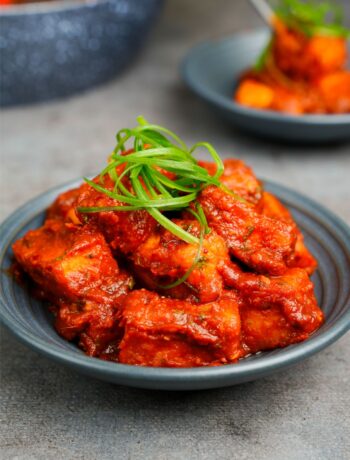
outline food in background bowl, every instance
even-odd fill
[[[319,114],[326,113],[333,114],[350,113],[350,72],[345,69],[347,58],[347,49],[346,38],[350,36],[350,31],[343,27],[336,6],[324,3],[319,4],[305,3],[299,0],[280,0],[280,5],[275,12],[275,16],[272,20],[273,34],[268,45],[259,58],[254,68],[248,71],[243,75],[235,92],[234,98],[238,103],[252,108],[278,111],[296,115],[307,114]],[[333,12],[333,20],[329,22],[329,17]]]
[[[117,145],[105,169],[92,180],[86,179],[83,185],[60,195],[49,209],[43,227],[30,231],[13,244],[13,249],[17,264],[14,269],[18,276],[27,275],[36,295],[48,302],[55,315],[55,328],[61,336],[78,344],[88,355],[126,364],[163,367],[186,367],[209,366],[232,363],[252,353],[282,347],[305,340],[323,324],[324,316],[317,304],[310,276],[318,265],[304,244],[302,235],[289,212],[271,193],[265,192],[250,168],[241,161],[233,159],[223,162],[210,144],[201,142],[189,149],[180,138],[165,128],[149,124],[141,117],[137,128],[120,130],[117,135]],[[213,158],[213,163],[196,161],[192,154],[199,148],[205,148]]]

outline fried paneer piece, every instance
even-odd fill
[[[257,213],[249,203],[243,202],[219,188],[211,186],[204,189],[199,196],[199,201],[202,206],[209,224],[225,241],[231,254],[249,267],[260,273],[264,273],[276,275],[284,273],[287,268],[287,263],[294,251],[296,240],[295,226]]]
[[[117,262],[112,256],[109,248],[100,232],[93,225],[87,225],[80,227],[56,221],[50,220],[41,228],[30,231],[21,239],[15,242],[13,246],[14,253],[16,258],[24,269],[45,292],[57,299],[63,298],[72,301],[84,300],[102,303],[107,302],[119,295],[119,289],[120,281],[124,281],[125,275],[119,270]]]
[[[215,365],[234,362],[243,354],[240,343],[240,320],[237,300],[234,294],[229,292],[221,297],[217,302],[207,303],[199,305],[184,301],[162,297],[155,293],[143,289],[131,292],[125,299],[122,314],[122,323],[125,329],[124,335],[120,344],[119,362],[127,364],[161,367],[189,367]]]
[[[110,340],[115,340],[119,333],[117,323],[120,300],[128,293],[131,280],[130,276],[120,270],[102,234],[91,225],[77,226],[53,219],[47,221],[43,227],[30,231],[22,238],[14,243],[13,247],[14,255],[21,266],[30,276],[42,291],[44,297],[56,306],[56,328],[61,335],[68,340],[79,339],[81,345],[89,355],[99,355],[106,347]]]
[[[274,34],[268,52],[260,69],[251,69],[243,74],[234,95],[234,99],[240,104],[249,107],[258,109],[273,110],[295,115],[301,115],[307,113],[321,114],[326,113],[348,113],[350,109],[350,73],[345,70],[347,58],[347,42],[345,37],[318,35],[309,36],[296,28],[284,23],[278,17],[273,20]]]
[[[350,113],[350,71],[341,71],[325,75],[317,81],[317,88],[319,91],[324,102],[325,110],[330,113]]]
[[[274,110],[282,112],[293,115],[301,115],[308,112],[317,113],[322,113],[323,109],[322,105],[316,96],[312,91],[307,92],[302,89],[299,91],[291,91],[281,86],[274,88],[275,96],[273,105],[271,108]]]
[[[80,223],[78,219],[75,212],[75,206],[77,199],[80,195],[81,187],[69,190],[59,195],[51,206],[47,210],[46,216],[46,220],[56,219],[66,221],[70,221],[77,224]]]
[[[297,235],[297,239],[295,247],[295,251],[288,263],[288,267],[295,267],[304,268],[308,274],[312,274],[317,267],[317,262],[315,259],[306,247],[304,243],[304,239],[303,235],[296,225],[290,213],[275,196],[268,192],[264,192],[262,202],[262,213],[265,215],[274,219],[278,219],[294,226]]]
[[[251,168],[242,161],[238,159],[227,159],[223,161],[224,165],[224,171],[219,181],[226,186],[230,190],[234,192],[247,201],[253,204],[257,204],[261,198],[262,189],[260,183],[254,174]],[[212,162],[199,161],[199,165],[206,169],[211,175],[214,175],[216,171],[216,165]]]
[[[262,109],[269,109],[272,107],[275,97],[275,93],[274,89],[270,86],[257,80],[258,79],[246,77],[240,83],[235,94],[235,100],[240,104],[251,108]]]
[[[308,37],[302,33],[287,27],[282,21],[275,20],[275,38],[273,42],[272,52],[277,67],[289,77],[298,79],[311,80],[325,74],[335,72],[344,68],[346,61],[347,52],[346,39],[339,37],[316,35],[312,37]]]
[[[302,85],[295,86],[293,89],[283,86],[279,81],[274,79],[267,71],[259,73],[252,71],[243,76],[235,94],[235,100],[239,103],[248,107],[258,109],[275,110],[295,115],[300,115],[309,111],[309,107],[313,111],[321,111],[319,102],[310,90]]]
[[[105,237],[112,249],[127,254],[132,254],[147,238],[155,229],[158,224],[150,215],[147,211],[141,210],[135,211],[119,211],[91,213],[78,213],[79,218],[82,222],[89,221],[94,222],[98,227]],[[79,197],[77,201],[77,207],[97,207],[124,206],[124,204],[97,191],[87,184],[84,184],[81,189]],[[103,187],[109,190],[113,190],[115,184],[107,175],[104,179]],[[93,179],[98,183],[99,177]]]
[[[146,211],[124,212],[101,212],[87,215],[88,220],[96,223],[113,249],[122,253],[127,260],[131,262],[131,268],[143,286],[181,298],[188,298],[202,302],[216,300],[223,290],[223,284],[221,276],[217,270],[217,265],[229,260],[228,252],[224,240],[213,231],[204,238],[203,248],[200,260],[183,286],[164,291],[159,287],[170,284],[182,277],[193,264],[197,255],[198,246],[189,244],[181,240],[158,224]],[[88,186],[83,189],[77,206],[111,206],[116,205],[116,201],[96,191],[92,187]],[[197,221],[187,219],[173,220],[188,231],[199,237],[200,229]],[[104,186],[112,186],[107,182]]]
[[[216,300],[221,294],[224,288],[222,277],[218,270],[219,266],[230,262],[228,251],[223,239],[213,231],[204,237],[200,257],[189,276],[183,284],[176,288],[170,289],[159,289],[159,287],[170,284],[182,277],[194,264],[198,250],[198,245],[189,244],[174,235],[162,227],[158,227],[149,237],[130,257],[136,270],[146,287],[165,293],[174,297],[190,298],[194,301],[207,302]],[[173,219],[175,223],[196,237],[200,237],[200,226],[197,220],[183,220]]]
[[[320,327],[324,320],[323,314],[318,306],[313,290],[313,285],[305,270],[298,268],[291,268],[283,276],[267,276],[244,272],[237,266],[233,265],[229,268],[225,265],[223,274],[226,284],[236,290],[240,298],[240,311],[242,323],[242,339],[246,350],[252,353],[259,351],[281,347],[304,340],[311,334]]]
[[[261,309],[242,306],[240,310],[242,326],[242,345],[247,353],[255,353],[262,351],[271,350],[277,348],[282,348],[292,344],[300,342],[308,338],[309,333],[301,331],[296,327],[290,324],[279,307],[272,306],[266,309]]]

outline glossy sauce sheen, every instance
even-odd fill
[[[121,205],[115,200],[98,192],[87,184],[60,195],[47,212],[47,219],[41,228],[30,231],[13,245],[16,260],[54,311],[56,331],[66,339],[75,342],[89,355],[117,362],[143,366],[188,367],[230,364],[248,354],[284,346],[307,339],[323,322],[323,314],[317,304],[309,276],[316,268],[316,262],[304,244],[303,237],[289,213],[274,196],[264,191],[250,168],[240,160],[225,160],[225,171],[221,179],[227,189],[210,186],[204,189],[199,197],[211,231],[204,239],[199,261],[185,282],[168,290],[163,287],[181,278],[192,265],[198,248],[181,240],[158,225],[146,211],[124,212],[120,211],[78,214],[77,206],[102,206]],[[186,211],[171,217],[178,224],[198,238],[200,231],[198,222]],[[201,166],[214,173],[215,167],[210,163],[201,162]],[[104,186],[112,189],[114,184],[105,180]]]
[[[280,21],[276,19],[274,23],[275,31],[271,48],[266,57],[263,67],[259,70],[254,69],[250,70],[243,75],[234,96],[235,101],[250,108],[280,111],[294,115],[311,114],[338,114],[350,112],[350,72],[345,69],[347,58],[347,47],[345,38],[329,36],[319,36],[307,37],[299,31],[290,29]]]

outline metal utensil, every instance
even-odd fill
[[[273,9],[269,5],[266,0],[249,0],[251,4],[259,15],[270,28],[271,26],[271,21],[274,15]]]

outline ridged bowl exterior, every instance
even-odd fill
[[[102,83],[121,72],[134,57],[146,40],[149,30],[153,26],[163,1],[159,0],[122,0],[49,2],[41,4],[24,6],[0,10],[0,36],[1,86],[0,105],[7,106],[37,102],[70,95],[74,93]]]
[[[279,197],[290,209],[303,232],[308,246],[319,262],[319,267],[313,278],[317,298],[326,317],[325,324],[305,342],[251,356],[235,364],[213,367],[178,369],[139,367],[108,362],[85,356],[77,347],[61,338],[55,331],[52,324],[52,318],[43,304],[33,298],[6,273],[12,262],[11,244],[28,230],[40,226],[44,217],[44,211],[57,195],[65,190],[76,186],[79,182],[73,182],[48,191],[24,205],[8,218],[1,226],[0,261],[1,270],[0,289],[0,319],[23,342],[39,352],[81,373],[114,383],[137,387],[167,390],[194,390],[228,386],[260,378],[293,365],[328,346],[349,330],[350,326],[350,229],[336,216],[313,201],[297,193],[273,183],[265,182],[266,188]]]

